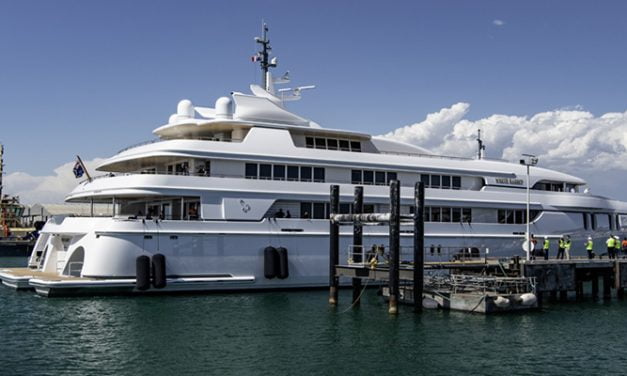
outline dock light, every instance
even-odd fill
[[[526,166],[526,225],[525,242],[523,248],[526,253],[526,260],[529,261],[530,259],[530,253],[532,249],[532,245],[530,233],[530,167],[537,165],[538,161],[537,156],[530,154],[521,154],[525,158],[520,160],[520,164]]]

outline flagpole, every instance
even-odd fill
[[[93,181],[88,171],[79,155],[77,155],[77,159],[81,166],[82,166],[83,170],[87,177],[89,182]]]

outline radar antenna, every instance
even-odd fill
[[[485,147],[486,148],[482,139],[481,138],[481,131],[479,128],[476,140],[478,144],[477,159],[479,159],[479,160],[484,158],[485,151]]]
[[[261,50],[257,52],[255,56],[252,57],[253,62],[259,62],[262,70],[262,86],[266,91],[270,91],[272,83],[269,74],[269,68],[273,68],[277,66],[277,59],[273,57],[270,61],[269,56],[272,49],[270,45],[270,41],[267,36],[268,31],[268,27],[266,23],[262,21],[262,37],[255,37],[255,41],[261,45]]]

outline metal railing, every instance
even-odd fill
[[[462,246],[450,246],[432,245],[424,247],[425,262],[452,262],[475,261],[484,261],[489,253],[489,248],[485,248]],[[362,266],[375,266],[381,264],[387,264],[389,261],[389,248],[382,244],[373,244],[364,246],[348,245],[347,256],[348,264]],[[401,264],[413,264],[413,246],[400,246],[399,258]]]

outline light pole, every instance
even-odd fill
[[[526,231],[525,235],[526,249],[526,260],[529,261],[530,259],[530,253],[532,249],[531,239],[530,232],[530,167],[534,166],[538,163],[538,159],[535,155],[527,154],[523,154],[524,159],[520,159],[520,164],[526,165]]]

